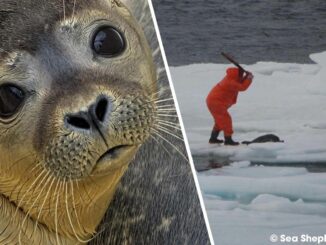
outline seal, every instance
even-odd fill
[[[255,143],[266,143],[270,142],[277,143],[284,143],[284,141],[282,140],[277,136],[273,134],[265,134],[267,135],[263,135],[258,137],[251,141],[243,141],[242,144],[246,144],[247,145]]]
[[[39,1],[25,0],[9,1],[5,0],[0,2],[0,204],[0,244],[67,244],[86,243],[92,238],[112,199],[118,183],[141,145],[145,142],[150,135],[155,122],[157,93],[156,72],[150,48],[142,30],[128,9],[119,1],[98,0],[94,1],[81,0],[77,1]]]
[[[0,244],[121,244],[150,244],[160,242],[170,244],[209,244],[208,235],[190,166],[185,156],[185,147],[169,89],[165,89],[168,83],[155,31],[146,0],[133,1],[87,0],[40,1],[26,0],[1,0],[0,5]]]

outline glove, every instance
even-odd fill
[[[248,72],[247,75],[247,79],[252,80],[253,80],[254,77],[252,73],[250,72]]]

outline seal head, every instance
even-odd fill
[[[94,1],[66,1],[64,6],[58,1],[43,1],[19,0],[14,2],[6,0],[0,2],[0,177],[0,195],[4,204],[0,214],[0,230],[5,230],[0,235],[0,241],[28,244],[49,241],[65,244],[86,243],[94,233],[108,206],[121,177],[139,148],[150,135],[156,116],[155,100],[157,94],[156,73],[152,58],[152,53],[141,29],[126,7],[119,1],[98,0]]]

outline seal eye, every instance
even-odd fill
[[[116,56],[120,54],[124,51],[125,47],[125,41],[122,34],[119,31],[112,27],[108,26],[99,29],[95,34],[93,39],[92,48],[95,52],[97,54],[103,56],[112,57]]]
[[[23,101],[25,97],[23,90],[16,86],[7,84],[5,85],[0,86],[0,117],[7,118],[12,116],[17,112]]]

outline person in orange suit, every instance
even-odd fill
[[[215,123],[208,143],[215,144],[219,144],[223,143],[223,140],[219,140],[218,137],[219,134],[222,130],[224,133],[224,145],[239,145],[238,142],[233,141],[232,137],[233,133],[232,119],[228,111],[229,108],[234,105],[237,101],[238,93],[242,91],[246,91],[252,82],[253,78],[252,73],[244,71],[238,68],[228,68],[226,72],[226,76],[211,90],[206,99],[207,106],[210,112],[214,118]]]

